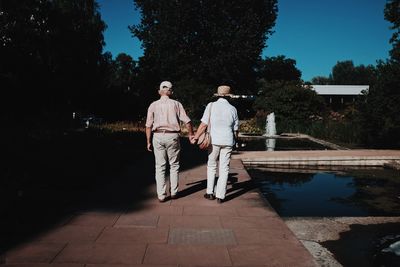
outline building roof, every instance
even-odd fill
[[[362,94],[362,91],[368,91],[369,89],[369,85],[311,85],[311,89],[312,89],[316,91],[318,95],[358,95]]]

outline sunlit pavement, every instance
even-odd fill
[[[356,150],[321,150],[299,151],[253,151],[239,152],[234,155],[233,158],[242,160],[245,165],[292,166],[375,166],[381,166],[393,164],[397,165],[400,164],[400,150],[383,150],[361,149]]]

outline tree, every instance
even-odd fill
[[[322,117],[326,109],[324,101],[321,97],[316,94],[316,92],[305,87],[300,82],[290,82],[274,81],[276,82],[265,83],[259,92],[258,96],[254,105],[257,110],[262,111],[266,114],[274,112],[276,116],[277,125],[280,125],[280,131],[284,130],[293,129],[299,126],[304,128],[312,122],[313,118]]]
[[[391,51],[390,50],[391,59],[395,61],[400,62],[400,8],[400,0],[389,0],[386,5],[385,8],[384,13],[385,15],[385,19],[391,23],[392,23],[391,29],[395,31],[393,34],[391,40],[390,38],[390,43],[392,43],[393,47]]]
[[[259,61],[257,75],[258,73],[258,77],[267,81],[271,81],[275,80],[280,81],[300,81],[301,77],[301,72],[296,66],[296,62],[294,59],[286,58],[282,55],[274,57],[266,58]]]
[[[130,56],[124,53],[117,54],[116,60],[111,60],[108,64],[107,77],[106,79],[108,82],[106,90],[103,96],[102,106],[100,109],[103,116],[111,120],[122,119],[134,120],[138,118],[139,111],[142,106],[142,101],[139,97],[140,93],[136,81],[138,71],[137,62]]]
[[[36,116],[28,120],[37,122],[44,117],[57,117],[56,121],[63,122],[63,114],[72,112],[75,108],[88,109],[93,105],[91,98],[96,91],[99,83],[99,66],[102,58],[103,36],[105,25],[100,16],[97,3],[93,0],[55,0],[51,1],[39,0],[23,0],[19,1],[0,1],[0,55],[2,59],[0,70],[0,83],[7,85],[6,106],[6,112],[1,113],[8,118],[17,117],[21,119]]]
[[[359,103],[359,107],[360,113],[359,120],[364,131],[363,141],[370,146],[396,148],[400,148],[400,108],[399,104],[400,100],[400,44],[399,40],[400,22],[400,0],[390,0],[385,7],[385,18],[392,23],[392,29],[396,31],[393,35],[390,41],[394,46],[390,52],[391,58],[385,61],[379,61],[376,72],[377,74],[376,83],[372,86],[364,97],[363,101]]]
[[[400,105],[400,64],[387,61],[381,61],[377,67],[377,71],[378,75],[376,84],[370,88],[368,92],[365,96],[359,107],[360,111],[360,115],[359,119],[364,131],[363,138],[363,142],[370,146],[379,147],[383,147],[400,148]]]
[[[319,76],[315,76],[317,77],[313,77],[311,81],[311,84],[318,85],[328,85],[332,84],[332,82],[331,77]]]
[[[210,0],[194,1],[177,0],[173,1],[143,0],[135,0],[136,5],[141,11],[141,23],[130,27],[131,33],[143,42],[144,54],[139,63],[145,87],[155,88],[160,80],[168,79],[175,83],[181,81],[191,81],[204,86],[196,87],[201,88],[210,84],[215,87],[222,82],[231,84],[237,93],[250,92],[255,89],[255,77],[254,66],[266,44],[267,39],[275,22],[277,9],[277,0],[214,1]],[[186,98],[181,100],[186,103]],[[203,94],[200,90],[197,94]]]
[[[354,66],[353,61],[349,60],[344,61],[338,61],[336,65],[332,69],[332,84],[337,85],[372,85],[375,80],[375,67],[371,65],[365,66],[364,65]]]

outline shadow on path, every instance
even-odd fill
[[[154,175],[154,155],[145,150],[145,137],[143,133],[121,133],[113,134],[94,131],[87,131],[66,134],[50,138],[24,140],[22,145],[19,140],[14,140],[8,144],[6,151],[8,155],[5,169],[1,170],[2,177],[0,187],[0,255],[17,245],[33,239],[39,235],[53,228],[65,224],[75,214],[92,211],[117,212],[123,212],[128,209],[133,210],[142,208],[144,201],[157,196],[149,194],[149,187],[155,186]],[[187,138],[182,138],[181,171],[185,170],[204,163],[207,155],[188,143]]]

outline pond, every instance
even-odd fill
[[[257,137],[259,138],[253,137],[240,137],[238,144],[238,151],[256,151],[271,150],[278,151],[301,150],[330,150],[330,148],[314,142],[308,139],[304,138],[273,138]]]
[[[285,169],[252,168],[247,171],[258,185],[261,192],[281,217],[291,220],[312,219],[331,217],[351,217],[378,218],[375,216],[400,216],[400,172],[381,168],[356,168],[335,170]],[[349,219],[355,221],[350,226],[350,231],[341,232],[339,240],[327,240],[319,244],[328,249],[343,266],[362,266],[367,267],[384,266],[389,267],[400,266],[400,223],[374,223],[363,225],[357,223],[357,219]]]
[[[390,170],[381,168],[371,169],[352,169],[331,171],[299,170],[295,173],[293,169],[282,169],[278,171],[273,169],[261,168],[248,169],[250,175],[257,183],[262,193],[275,209],[279,215],[284,217],[291,216],[309,216],[313,217],[340,216],[400,216],[400,176],[398,171]]]

